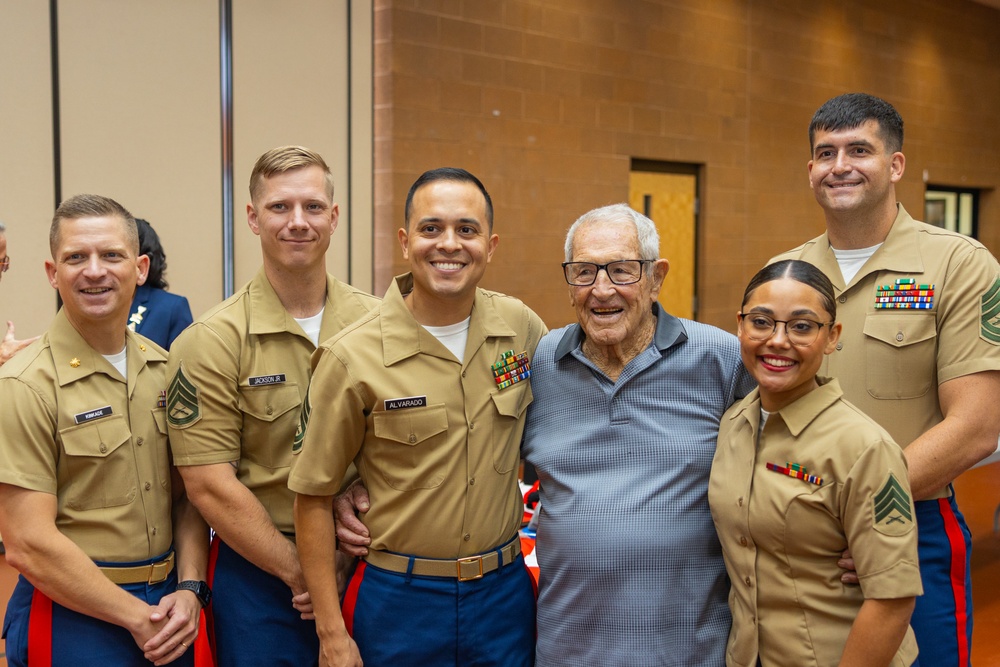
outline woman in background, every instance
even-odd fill
[[[168,284],[164,277],[166,269],[166,257],[158,236],[149,223],[145,220],[136,218],[140,244],[140,253],[148,256],[150,261],[149,272],[145,283],[137,288],[133,300],[128,324],[128,328],[152,340],[167,350],[180,332],[192,322],[192,314],[186,298],[166,291]]]
[[[916,596],[922,593],[917,554],[917,535],[904,455],[885,430],[844,399],[837,380],[816,377],[825,356],[834,352],[840,333],[833,286],[821,271],[807,262],[788,260],[765,267],[748,283],[737,322],[743,362],[759,386],[723,416],[710,479],[709,501],[731,583],[730,601],[733,623],[727,646],[727,666],[870,665],[908,667],[916,663],[917,648],[909,622]],[[843,584],[837,562],[845,548],[852,552],[861,586]]]

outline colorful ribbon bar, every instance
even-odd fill
[[[876,288],[874,308],[879,309],[933,309],[935,284],[917,284],[914,278],[901,278],[895,280],[893,285],[881,285]]]
[[[766,467],[768,470],[787,475],[813,484],[822,485],[822,478],[816,475],[807,474],[807,470],[802,464],[786,462],[785,468],[773,463],[767,462]]]

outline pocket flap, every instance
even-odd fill
[[[447,412],[444,404],[425,407],[400,410],[380,411],[372,413],[375,437],[391,440],[403,444],[414,445],[448,430]]]
[[[491,395],[495,406],[499,414],[509,417],[520,417],[533,400],[533,395],[529,382],[520,382],[506,389],[495,392]]]
[[[80,456],[106,457],[131,438],[131,432],[123,416],[119,415],[113,415],[92,422],[68,428],[60,433],[64,449],[69,456]]]
[[[301,403],[297,384],[283,384],[278,386],[246,387],[240,387],[240,410],[264,422],[271,422],[291,410],[299,408]]]
[[[901,313],[891,313],[879,312],[866,318],[864,329],[865,335],[897,348],[903,347],[934,338],[936,334],[936,318],[934,313],[905,312]]]

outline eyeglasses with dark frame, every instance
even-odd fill
[[[741,330],[753,341],[765,341],[770,339],[776,332],[778,324],[783,324],[786,336],[791,344],[800,347],[806,347],[815,342],[821,329],[825,326],[835,325],[834,321],[824,323],[804,318],[798,318],[786,321],[777,320],[765,314],[753,312],[749,313],[739,313]]]
[[[604,270],[610,281],[617,285],[627,285],[641,281],[644,266],[655,260],[619,260],[603,264],[599,264],[588,262],[566,262],[562,263],[567,284],[574,286],[589,286],[595,284],[599,271]]]

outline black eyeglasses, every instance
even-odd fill
[[[820,323],[809,319],[801,318],[785,321],[777,320],[769,316],[759,313],[744,313],[739,313],[741,329],[751,340],[760,341],[765,341],[769,339],[775,334],[778,324],[783,324],[786,336],[792,345],[803,347],[811,345],[817,338],[820,330],[825,326],[832,326],[835,322]]]
[[[604,270],[611,282],[617,285],[633,284],[641,280],[644,265],[652,262],[655,260],[619,260],[603,264],[599,264],[588,262],[566,262],[562,263],[565,278],[568,284],[575,286],[589,286],[594,284],[600,271]]]

